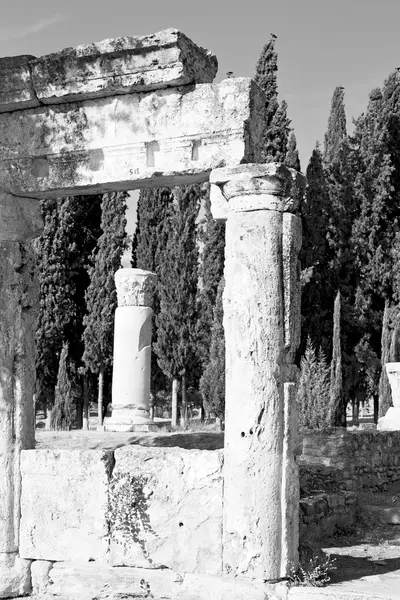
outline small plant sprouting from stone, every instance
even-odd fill
[[[303,549],[300,553],[299,565],[297,569],[292,569],[289,576],[289,582],[290,586],[308,587],[323,587],[329,583],[331,571],[336,570],[335,559],[331,559],[330,555],[325,553],[320,550],[308,549]]]
[[[132,475],[118,473],[113,475],[109,489],[109,493],[107,515],[107,519],[109,530],[117,543],[123,544],[125,549],[131,545],[136,543],[140,546],[144,556],[151,562],[146,546],[145,533],[151,533],[156,535],[151,526],[148,511],[148,496],[145,492],[145,487],[148,481],[147,477],[141,476],[136,477]],[[119,536],[114,535],[119,532]]]

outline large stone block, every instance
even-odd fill
[[[108,546],[108,532],[106,518],[108,495],[108,482],[113,462],[112,452],[103,451],[31,450],[22,452],[21,461],[22,491],[21,505],[20,554],[23,558],[52,561],[79,560],[100,560],[105,557]]]
[[[112,564],[151,568],[166,567],[186,572],[218,574],[222,571],[222,453],[218,451],[183,450],[176,448],[148,448],[137,446],[117,449],[115,453],[116,462],[111,482],[110,505],[109,515],[111,537],[110,548]]]
[[[40,103],[36,96],[33,86],[29,64],[35,57],[28,55],[0,58],[0,113],[40,106]]]
[[[191,87],[164,89],[142,94],[131,94],[13,112],[0,115],[0,189],[16,195],[41,198],[83,193],[100,193],[112,190],[131,189],[205,181],[213,168],[258,160],[265,102],[263,94],[259,87],[248,78],[226,79],[219,84],[201,84]]]
[[[87,565],[68,563],[56,563],[49,575],[50,584],[48,588],[48,594],[40,600],[51,600],[55,598],[59,600],[94,600],[116,600],[124,598],[151,598],[162,600],[275,600],[285,597],[285,584],[274,586],[267,585],[261,580],[253,580],[187,573],[181,573],[168,569],[147,569],[128,567],[100,567],[94,563]]]
[[[32,80],[38,99],[45,104],[51,104],[126,93],[138,92],[173,86],[212,82],[217,72],[217,59],[212,53],[198,46],[177,29],[167,29],[151,35],[107,39],[100,42],[71,48],[36,59],[31,62]]]
[[[168,87],[212,82],[216,74],[218,66],[216,57],[209,51],[198,46],[178,30],[170,28],[151,35],[120,37],[70,48],[38,58],[28,55],[0,58],[0,113],[40,106],[40,104],[54,104],[135,92],[140,92]]]
[[[22,596],[30,593],[31,589],[30,561],[21,559],[16,553],[0,553],[0,598],[8,598]]]

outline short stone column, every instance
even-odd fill
[[[138,269],[124,268],[118,270],[115,275],[115,279],[118,301],[115,317],[113,367],[112,394],[112,416],[104,420],[105,429],[111,431],[145,431],[151,429],[151,420],[149,415],[151,362],[152,306],[153,290],[156,276],[151,272]]]
[[[393,406],[389,408],[385,416],[381,417],[378,421],[377,430],[390,431],[400,430],[400,362],[390,362],[385,364],[385,366],[391,389]]]
[[[29,592],[30,578],[29,562],[18,558],[21,481],[20,470],[20,451],[34,447],[35,427],[33,395],[35,382],[35,329],[38,304],[38,288],[35,276],[35,261],[30,242],[43,231],[39,202],[33,199],[17,197],[0,192],[0,411],[0,598],[25,594]]]
[[[211,172],[211,202],[214,218],[226,220],[224,323],[226,350],[226,393],[223,524],[223,566],[225,573],[269,580],[275,580],[287,575],[291,565],[297,565],[299,482],[298,484],[295,402],[297,375],[294,358],[300,335],[300,269],[297,255],[301,244],[301,220],[297,214],[304,187],[304,176],[279,164],[245,164],[234,168],[217,169]]]

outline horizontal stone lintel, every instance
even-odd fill
[[[217,167],[237,165],[242,162],[258,162],[265,100],[259,87],[249,78],[226,79],[218,84],[200,84],[192,88],[170,88],[147,93],[129,94],[74,103],[35,108],[0,115],[0,190],[17,195],[37,198],[100,193],[149,187],[170,186],[206,181],[211,170]]]
[[[151,35],[115,38],[73,48],[67,48],[59,52],[38,58],[29,55],[0,58],[0,113],[40,106],[40,104],[54,104],[135,92],[147,91],[167,87],[212,82],[217,72],[217,59],[211,52],[194,44],[187,36],[175,29],[167,29]]]

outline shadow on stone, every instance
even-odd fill
[[[129,438],[126,444],[133,445],[137,445],[157,447],[179,447],[185,449],[214,450],[222,449],[224,446],[224,434],[221,432],[210,432],[208,433],[178,433],[169,435],[151,436],[137,436]]]

